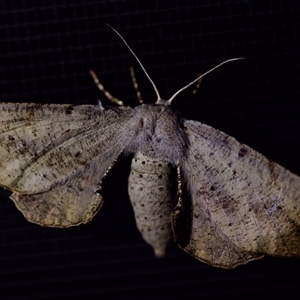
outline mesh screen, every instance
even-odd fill
[[[97,89],[88,73],[90,69],[95,70],[106,89],[129,105],[136,105],[137,101],[129,73],[129,67],[134,65],[141,93],[146,102],[154,102],[156,98],[152,86],[122,41],[105,23],[112,25],[121,33],[142,62],[163,96],[167,98],[198,75],[229,58],[242,57],[246,59],[227,64],[205,77],[197,94],[191,98],[191,88],[176,97],[174,105],[187,118],[204,122],[231,135],[300,175],[299,148],[300,129],[299,48],[300,11],[298,1],[268,1],[244,0],[216,1],[102,1],[58,0],[49,1],[11,0],[0,2],[0,89],[1,101],[8,102],[63,103],[89,104],[105,98]],[[259,298],[296,299],[299,292],[299,259],[266,258],[231,271],[213,268],[195,260],[174,245],[170,245],[166,258],[155,260],[151,249],[142,240],[135,227],[133,214],[127,195],[127,182],[130,160],[122,159],[104,182],[103,193],[105,205],[89,225],[63,230],[39,227],[26,221],[8,198],[9,193],[1,188],[1,257],[2,289],[6,299],[75,299],[85,297],[116,299],[245,299]]]

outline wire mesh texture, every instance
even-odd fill
[[[300,104],[299,73],[300,66],[299,45],[300,10],[298,1],[221,0],[205,1],[132,1],[55,0],[51,1],[10,0],[0,2],[0,93],[2,102],[19,102],[93,104],[105,98],[97,89],[88,73],[90,69],[94,70],[107,90],[124,101],[128,105],[135,106],[137,102],[129,73],[129,67],[134,65],[141,92],[146,103],[154,102],[156,98],[152,87],[127,48],[113,31],[104,24],[111,24],[120,32],[135,52],[156,84],[162,96],[168,98],[180,88],[220,62],[233,57],[242,57],[246,59],[227,64],[203,78],[200,89],[192,98],[190,89],[176,97],[174,105],[187,118],[204,122],[233,136],[299,175]],[[64,229],[43,228],[27,222],[9,199],[9,192],[1,189],[1,287],[3,299],[120,299],[299,299],[300,260],[296,258],[265,258],[231,270],[214,268],[197,261],[173,244],[169,248],[165,258],[155,259],[151,249],[142,240],[135,226],[133,214],[127,195],[127,180],[131,160],[121,159],[104,182],[103,193],[105,204],[91,223],[74,228]]]

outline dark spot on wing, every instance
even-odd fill
[[[240,158],[245,156],[246,155],[248,151],[244,148],[241,148],[238,154],[238,155]]]
[[[67,109],[66,107],[65,113],[68,114],[72,114],[72,113],[74,109],[73,107],[68,107]]]

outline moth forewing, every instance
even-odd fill
[[[184,124],[190,143],[189,151],[183,166],[184,177],[187,181],[192,201],[192,218],[191,243],[187,246],[187,250],[198,258],[205,260],[210,251],[210,264],[229,268],[246,262],[256,256],[267,254],[277,256],[300,256],[300,239],[299,235],[300,215],[300,178],[277,164],[269,160],[251,148],[238,142],[233,138],[211,127],[201,123],[187,120]],[[221,262],[216,263],[216,257],[220,257],[218,253],[222,247],[222,243],[230,244],[242,254],[249,253],[249,259],[246,255],[242,258],[238,255],[235,259],[232,252],[225,253]],[[203,250],[203,235],[210,231],[209,239],[214,241],[208,252]],[[202,231],[205,224],[213,229]],[[217,235],[222,238],[218,243]]]
[[[66,227],[88,222],[102,204],[101,196],[97,194],[102,179],[126,146],[126,141],[120,144],[122,129],[132,114],[132,109],[123,107],[103,111],[97,106],[85,105],[81,106],[49,104],[45,105],[0,103],[0,112],[4,112],[4,117],[0,119],[0,152],[1,156],[0,165],[0,184],[14,192],[12,198],[18,207],[29,221],[45,226]]]

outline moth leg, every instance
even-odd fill
[[[100,82],[97,76],[93,70],[90,70],[89,73],[92,77],[94,81],[94,82],[100,91],[104,93],[104,94],[110,102],[114,103],[120,106],[124,106],[124,105],[123,101],[115,97],[108,92]]]
[[[196,83],[196,84],[192,92],[192,96],[194,96],[198,91],[202,82],[202,76]],[[199,73],[199,77],[200,76],[203,74]]]
[[[137,95],[137,98],[140,104],[143,104],[144,102],[142,98],[141,94],[139,90],[138,85],[135,74],[134,69],[133,67],[130,67],[130,73],[133,85]]]
[[[190,104],[192,99],[198,91],[202,82],[202,76],[196,83],[194,88],[191,94],[191,95],[190,99],[186,102],[185,106],[188,107]],[[199,73],[199,77],[200,76],[203,74]]]
[[[173,211],[171,215],[171,223],[173,232],[173,236],[174,240],[179,246],[179,247],[183,249],[189,244],[190,240],[192,224],[192,220],[191,203],[189,196],[186,191],[186,187],[183,182],[181,172],[180,166],[176,168],[177,174],[177,204]]]

